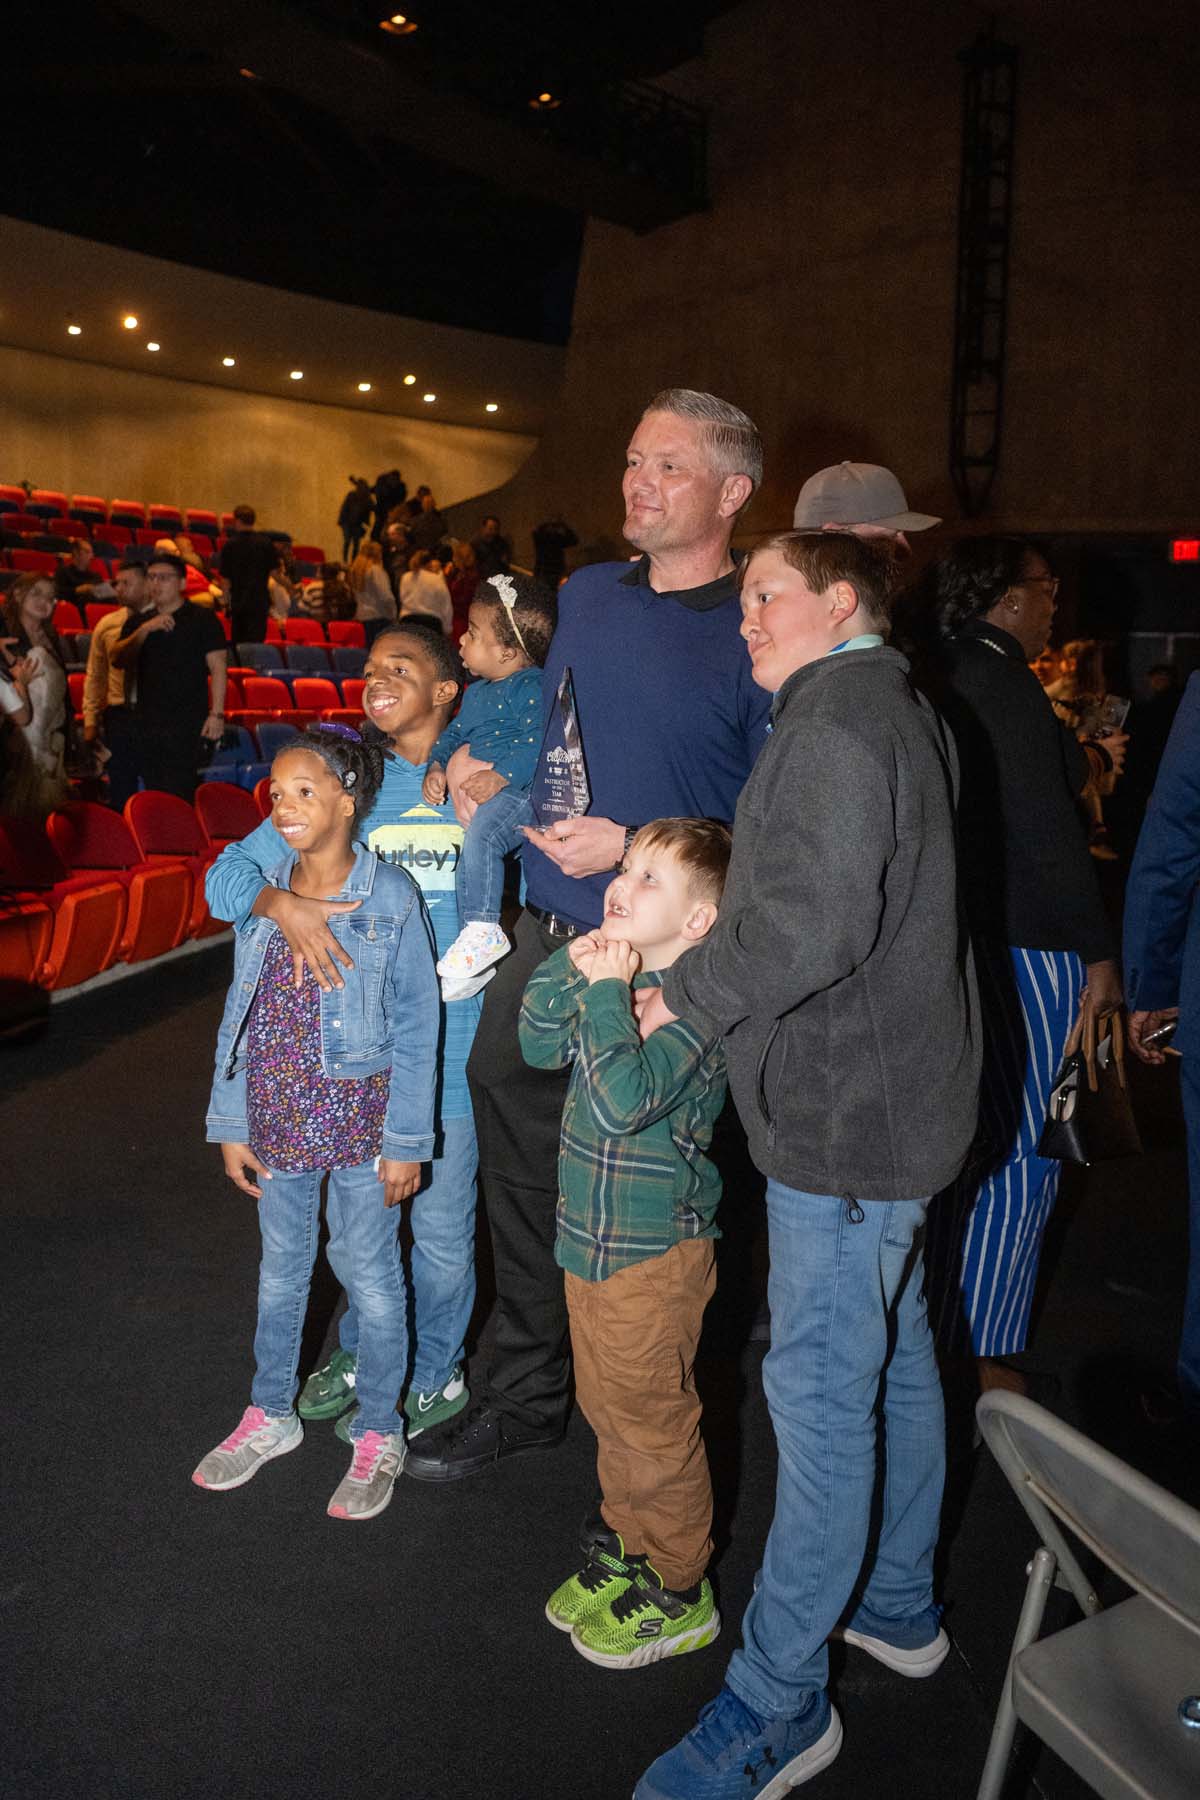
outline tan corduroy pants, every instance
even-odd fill
[[[704,1575],[711,1553],[712,1492],[707,1458],[700,1432],[701,1405],[695,1389],[694,1364],[704,1311],[716,1283],[712,1239],[691,1239],[594,1283],[565,1272],[577,1400],[598,1438],[597,1468],[607,1526],[621,1535],[628,1554],[646,1554],[668,1589],[688,1589]]]

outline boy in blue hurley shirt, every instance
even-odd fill
[[[712,1643],[721,1626],[705,1571],[711,1554],[712,1493],[693,1374],[704,1309],[713,1291],[715,1216],[722,1183],[706,1152],[727,1090],[723,1047],[682,1023],[640,1039],[639,1002],[661,986],[664,971],[707,934],[716,920],[732,839],[726,826],[704,819],[660,819],[637,832],[606,894],[600,929],[571,939],[536,970],[525,991],[518,1030],[525,1061],[541,1069],[573,1066],[562,1126],[555,1256],[564,1273],[578,1401],[597,1437],[602,1513],[583,1528],[587,1565],[555,1589],[545,1615],[591,1663],[613,1670],[638,1667]]]
[[[460,710],[435,743],[423,785],[424,798],[437,805],[446,799],[445,765],[458,747],[468,745],[472,756],[490,766],[470,776],[463,789],[477,807],[467,825],[456,876],[461,933],[437,963],[446,1002],[479,989],[477,980],[512,948],[499,923],[506,856],[524,845],[522,827],[533,820],[528,796],[541,744],[541,671],[554,633],[556,596],[528,577],[501,573],[480,584],[470,605],[468,629],[461,644],[462,660],[474,680],[466,690]]]
[[[469,997],[444,1013],[440,1043],[434,1153],[411,1205],[412,1333],[416,1342],[404,1408],[407,1439],[461,1411],[469,1399],[463,1373],[463,1341],[475,1294],[474,1245],[477,1157],[474,1123],[464,1071],[482,1003]],[[421,786],[430,750],[446,723],[460,691],[461,673],[455,648],[438,629],[404,621],[381,632],[372,643],[365,672],[364,711],[386,740],[382,786],[362,826],[370,850],[407,871],[421,889],[440,953],[459,931],[453,874],[464,832],[449,807],[433,807],[422,799]],[[270,886],[264,874],[286,855],[287,846],[268,820],[247,838],[226,848],[207,873],[205,893],[214,916],[243,923],[251,912],[272,918],[288,942],[300,974],[306,964],[324,991],[343,986],[341,966],[373,953],[368,937],[357,947],[352,930],[344,935],[350,954],[332,937],[326,922],[331,913],[351,912],[356,904],[306,899]],[[338,1348],[306,1382],[296,1408],[304,1420],[337,1419],[339,1436],[349,1429],[344,1415],[354,1406],[359,1322],[352,1306],[340,1320]]]

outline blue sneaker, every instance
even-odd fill
[[[912,1679],[928,1678],[938,1670],[950,1651],[950,1639],[940,1624],[941,1608],[931,1607],[910,1621],[881,1621],[862,1610],[854,1614],[847,1625],[832,1632],[830,1638],[861,1649],[890,1670]]]
[[[727,1685],[702,1712],[694,1730],[652,1764],[638,1783],[632,1800],[781,1800],[786,1793],[822,1772],[836,1759],[842,1744],[841,1720],[825,1695],[800,1720],[765,1720],[754,1714]]]

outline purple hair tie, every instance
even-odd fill
[[[317,721],[310,729],[336,734],[355,742],[363,742],[361,735],[356,729],[337,721]]]

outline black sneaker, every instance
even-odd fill
[[[564,1431],[532,1432],[507,1419],[487,1399],[477,1401],[466,1411],[442,1426],[424,1431],[408,1453],[404,1471],[416,1479],[441,1484],[464,1478],[485,1469],[502,1458],[528,1450],[552,1448],[561,1442]]]

